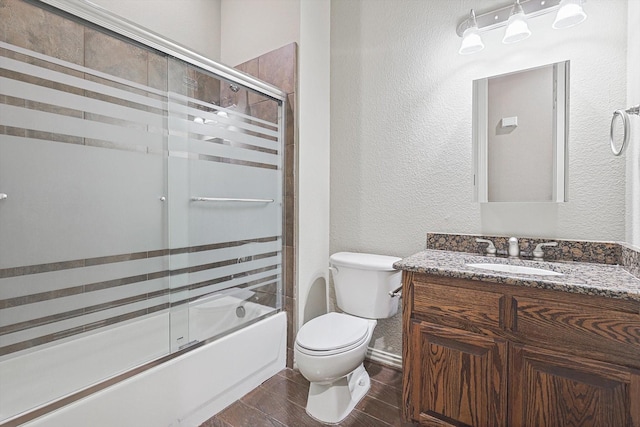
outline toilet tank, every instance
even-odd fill
[[[329,261],[335,288],[338,307],[345,312],[356,316],[374,319],[387,318],[395,315],[398,309],[399,297],[392,297],[388,294],[401,286],[401,271],[394,269],[392,264],[402,259],[395,257],[362,253],[340,252],[332,255]]]

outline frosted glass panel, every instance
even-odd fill
[[[281,308],[282,272],[282,131],[281,106],[276,102],[177,61],[170,60],[170,71],[168,103],[169,119],[169,205],[172,282],[172,306],[178,307],[188,303],[188,308],[183,310],[179,321],[172,323],[172,346],[183,346],[212,338],[269,314]]]
[[[273,202],[191,201],[190,222],[191,239],[196,244],[243,240],[281,235],[281,206],[278,202],[280,190],[280,172],[261,168],[252,168],[230,164],[207,162],[194,162],[191,172],[191,192],[194,197],[256,199],[273,200]],[[234,227],[239,221],[244,227]]]
[[[248,87],[265,88],[262,84],[222,72],[237,83],[223,80],[210,71],[220,69],[203,62],[202,69],[129,41],[27,1],[7,0],[0,9],[0,194],[0,357],[0,423],[53,402],[44,412],[54,410],[56,405],[116,376],[200,342],[216,339],[282,310],[283,184],[283,104]]]
[[[0,143],[0,179],[3,189],[9,196],[3,205],[0,220],[4,244],[0,241],[0,268],[22,265],[28,265],[152,250],[162,248],[164,244],[163,228],[165,207],[159,198],[165,193],[163,158],[158,155],[100,148],[74,144],[54,143],[47,140],[4,135]]]
[[[121,40],[92,30],[89,37],[81,25],[73,27],[77,33],[65,35],[70,45],[73,37],[82,38],[86,50],[81,61],[75,62],[57,57],[58,51],[44,52],[40,46],[31,46],[39,31],[36,27],[28,40],[14,35],[6,20],[0,20],[4,39],[0,41],[0,192],[7,195],[0,204],[0,421],[55,400],[170,353],[170,272],[166,194],[167,190],[167,58],[137,46],[135,53]],[[130,67],[144,70],[144,79],[131,79],[126,70],[108,70],[90,53],[98,37],[105,57],[108,44],[116,54],[131,61]],[[45,12],[53,22],[62,19],[17,0],[11,0],[10,8],[26,28],[31,16]],[[41,37],[56,38],[55,28],[43,32]],[[164,62],[164,71],[158,74],[158,66]]]

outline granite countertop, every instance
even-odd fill
[[[640,301],[640,279],[636,277],[620,266],[603,264],[572,262],[541,262],[529,260],[481,256],[467,253],[442,250],[425,250],[394,263],[394,268],[407,271],[424,273],[447,277],[468,279],[536,288],[557,290],[567,292],[629,300]],[[507,264],[539,268],[555,271],[563,274],[560,276],[548,276],[512,273],[493,271],[470,267],[465,264],[482,263]]]

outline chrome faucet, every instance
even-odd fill
[[[510,258],[518,258],[520,254],[520,251],[518,243],[518,239],[515,237],[510,237],[508,241],[509,246],[508,247],[508,254]]]
[[[544,243],[541,243],[536,246],[533,252],[533,260],[538,261],[543,261],[544,253],[543,247],[547,247],[558,246],[558,242],[548,242]]]
[[[488,244],[487,248],[486,249],[486,255],[489,256],[496,256],[496,249],[494,243],[490,240],[486,239],[476,238],[476,242],[480,243],[484,243]]]

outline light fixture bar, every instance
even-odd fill
[[[480,14],[476,14],[476,20],[479,32],[488,31],[497,28],[506,26],[513,7],[513,1],[506,5],[506,6]],[[529,18],[534,17],[548,13],[558,9],[561,0],[521,0],[520,4],[526,17]],[[465,29],[468,28],[468,19],[464,19],[457,27],[456,32],[462,38]]]

